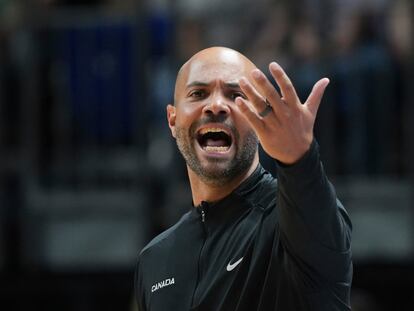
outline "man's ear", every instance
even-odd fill
[[[171,131],[172,136],[175,138],[176,138],[175,124],[176,118],[176,107],[170,104],[167,107],[167,114],[168,124]]]

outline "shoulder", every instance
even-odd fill
[[[277,185],[277,179],[273,177],[273,175],[267,171],[262,168],[261,170],[261,174],[260,178],[256,184],[254,191],[247,195],[245,198],[256,206],[258,206],[263,209],[268,209],[276,205]]]
[[[173,237],[175,233],[188,219],[191,212],[187,212],[187,213],[183,215],[179,221],[171,227],[161,233],[150,241],[141,251],[139,256],[140,258],[151,251],[152,250],[161,246]]]

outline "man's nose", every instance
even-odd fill
[[[213,96],[211,99],[204,108],[203,112],[207,114],[222,115],[226,115],[230,113],[230,109],[226,99],[221,96]]]

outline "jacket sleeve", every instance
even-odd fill
[[[352,274],[351,249],[351,222],[344,208],[337,198],[335,190],[327,178],[320,160],[318,143],[314,140],[308,152],[295,164],[288,166],[278,163],[278,196],[277,201],[279,208],[279,221],[282,242],[285,246],[288,253],[296,258],[306,266],[311,271],[315,271],[325,279],[336,282],[351,282]]]

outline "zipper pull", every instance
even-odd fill
[[[207,207],[208,207],[208,203],[204,201],[202,201],[200,205],[201,216],[201,220],[204,224],[205,220],[205,212],[204,208]]]

